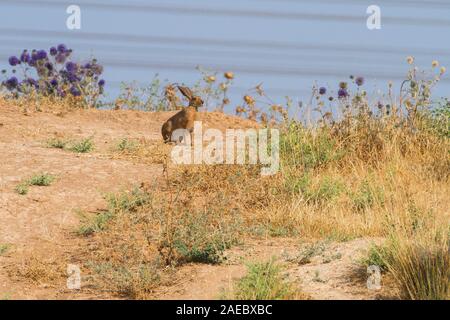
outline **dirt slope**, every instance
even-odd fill
[[[73,291],[44,284],[36,284],[20,281],[8,272],[11,266],[19,266],[30,262],[30,255],[53,256],[72,259],[78,245],[84,245],[73,232],[79,223],[79,211],[95,211],[105,207],[104,194],[144,183],[158,184],[162,176],[162,165],[157,163],[143,164],[110,157],[108,151],[121,138],[144,139],[150,143],[161,143],[160,126],[173,113],[150,113],[131,111],[81,111],[50,113],[46,112],[36,112],[26,115],[12,107],[0,104],[0,244],[8,244],[8,249],[0,258],[0,299],[100,299],[113,297],[108,293],[92,292],[88,290]],[[217,266],[205,265],[188,265],[180,269],[176,275],[177,279],[171,287],[161,288],[154,294],[157,299],[215,299],[232,286],[233,280],[245,274],[245,261],[260,260],[275,256],[288,264],[289,276],[300,283],[301,288],[313,298],[336,299],[346,298],[367,299],[375,298],[378,293],[369,292],[360,280],[358,287],[346,280],[355,270],[355,257],[366,247],[368,242],[359,240],[343,244],[331,244],[321,253],[330,255],[334,252],[341,252],[341,258],[328,261],[315,261],[302,266],[295,261],[296,253],[306,244],[300,244],[296,241],[280,240],[252,241],[227,252],[228,262]],[[45,141],[56,136],[74,139],[92,137],[95,145],[93,153],[81,154],[47,147]],[[201,118],[207,126],[222,129],[256,126],[252,122],[218,113],[202,113]],[[21,181],[38,172],[47,172],[57,176],[56,181],[48,187],[31,187],[28,195],[19,195],[14,189]],[[35,267],[35,272],[39,272],[39,266]]]

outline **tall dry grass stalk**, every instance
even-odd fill
[[[437,229],[423,230],[418,234],[412,237],[401,231],[394,232],[383,246],[376,249],[376,253],[385,269],[391,273],[399,289],[400,297],[408,299],[419,300],[446,300],[450,299],[450,260],[448,229],[440,227]]]

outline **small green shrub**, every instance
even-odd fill
[[[214,264],[220,262],[224,250],[229,248],[238,242],[237,236],[240,224],[239,220],[227,220],[219,218],[220,213],[213,210],[209,210],[206,212],[184,212],[177,222],[173,237],[173,246],[177,254],[177,263],[187,262],[210,263]]]
[[[443,137],[450,138],[450,101],[447,97],[439,102],[437,106],[433,109],[432,114],[431,120],[429,125],[431,126],[433,130]]]
[[[33,186],[48,186],[55,180],[55,176],[45,173],[41,173],[43,174],[38,174],[31,177],[28,181],[28,185]]]
[[[47,147],[52,148],[67,150],[77,153],[86,153],[90,152],[94,149],[94,145],[92,137],[88,137],[90,138],[82,139],[77,141],[73,141],[65,139],[57,138],[53,138],[49,139],[46,143]]]
[[[280,144],[280,157],[283,165],[288,168],[291,167],[296,168],[300,166],[307,170],[317,168],[325,165],[333,161],[337,161],[343,157],[344,151],[338,148],[337,142],[335,140],[325,129],[318,132],[318,135],[312,135],[310,131],[307,130],[297,123],[292,123],[288,128],[287,132],[281,135]]]
[[[80,153],[87,153],[93,150],[94,146],[94,144],[92,140],[92,138],[87,138],[75,143],[74,143],[67,149],[73,152]]]
[[[323,253],[325,249],[325,244],[323,241],[319,241],[306,246],[300,253],[298,257],[298,264],[302,265],[310,263],[312,258],[318,255]]]
[[[100,277],[103,283],[107,284],[107,290],[112,290],[133,299],[145,299],[152,293],[160,281],[159,271],[156,265],[152,264],[126,265],[121,264],[117,265],[107,262],[109,263],[93,264],[92,261],[89,265],[95,274]]]
[[[389,251],[385,247],[373,244],[374,245],[371,245],[366,256],[361,260],[361,264],[365,266],[365,267],[372,266],[378,266],[382,272],[388,271],[387,270],[387,266],[386,261],[390,260],[389,253]]]
[[[340,181],[327,177],[322,179],[317,187],[306,192],[305,197],[311,201],[316,203],[321,202],[329,201],[338,196],[343,190],[343,185]]]
[[[371,185],[368,180],[364,180],[357,191],[357,192],[349,194],[352,200],[353,205],[356,210],[364,210],[371,207],[376,203],[380,204],[384,204],[384,195],[381,189]]]
[[[69,142],[65,140],[60,138],[52,138],[48,140],[47,141],[47,147],[52,148],[61,149],[65,149],[65,148],[68,143]]]
[[[6,301],[11,299],[11,294],[9,293],[5,293],[7,294],[3,294],[0,298],[0,300],[2,300]]]
[[[296,194],[302,194],[306,201],[309,202],[318,204],[319,203],[323,203],[331,200],[341,194],[344,189],[344,185],[338,180],[328,177],[323,177],[318,183],[314,185],[311,179],[311,174],[304,174],[299,178],[294,177],[296,176],[290,177],[288,176],[285,181],[285,186],[291,193]]]
[[[31,186],[48,186],[54,181],[56,177],[50,174],[46,173],[40,173],[42,174],[37,174],[33,176],[25,181],[21,182],[20,184],[16,186],[15,190],[18,194],[22,195],[26,195],[28,193],[30,185]]]
[[[91,234],[102,231],[106,228],[107,224],[113,217],[113,215],[108,211],[104,211],[99,213],[92,217],[88,217],[84,215],[81,217],[82,223],[78,230],[78,234],[85,236],[91,235]]]
[[[111,194],[107,196],[108,206],[109,210],[114,216],[118,211],[127,212],[135,212],[138,208],[150,203],[152,198],[149,193],[140,189],[136,187],[130,192],[123,192],[113,195]]]
[[[293,286],[283,279],[281,267],[277,265],[273,259],[267,262],[250,264],[247,266],[248,270],[247,275],[240,279],[237,283],[234,292],[234,298],[241,300],[282,300],[295,298],[296,294]]]
[[[135,212],[138,208],[150,203],[151,199],[150,194],[138,188],[134,188],[131,192],[124,192],[116,194],[110,194],[106,196],[108,204],[108,210],[97,213],[95,216],[91,217],[81,214],[81,225],[78,229],[78,234],[86,236],[104,230],[107,226],[108,222],[116,216],[120,212],[128,213]]]
[[[0,256],[4,255],[9,249],[10,249],[11,245],[7,244],[0,244]]]
[[[124,138],[118,142],[115,148],[116,151],[123,152],[132,152],[136,150],[138,148],[139,144],[137,141],[135,141],[125,138]]]
[[[15,190],[18,194],[22,195],[26,195],[28,193],[29,189],[29,185],[26,183],[20,183],[20,184],[16,186]]]
[[[291,193],[296,194],[300,193],[304,193],[308,191],[311,185],[311,178],[309,174],[304,174],[300,177],[294,176],[286,176],[285,181],[284,181],[286,189]]]

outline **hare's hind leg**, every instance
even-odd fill
[[[170,120],[166,122],[162,125],[161,132],[164,142],[165,143],[166,143],[170,142],[172,133],[171,131],[172,125],[170,121]]]

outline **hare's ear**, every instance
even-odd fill
[[[180,91],[188,100],[192,100],[192,99],[194,96],[192,92],[188,87],[178,86],[177,86]]]

